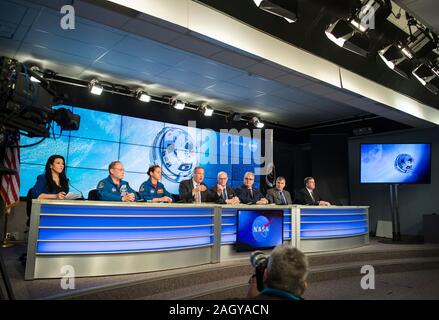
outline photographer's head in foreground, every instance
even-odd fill
[[[271,255],[265,255],[263,252],[257,251],[253,253],[250,259],[252,264],[255,268],[255,273],[250,279],[249,283],[250,285],[247,298],[254,299],[277,299],[300,300],[307,287],[308,265],[308,261],[305,255],[297,248],[285,245],[280,245],[273,249]]]

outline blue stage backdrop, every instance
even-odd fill
[[[142,182],[149,178],[146,174],[147,168],[153,164],[161,164],[163,174],[162,181],[171,193],[178,193],[179,182],[192,177],[193,168],[197,165],[202,165],[205,169],[205,183],[209,186],[216,184],[216,176],[219,171],[228,172],[229,183],[236,187],[242,184],[245,171],[253,171],[261,165],[253,160],[259,159],[261,143],[259,139],[227,133],[221,133],[206,129],[190,128],[173,124],[66,106],[56,106],[69,108],[82,117],[79,131],[64,132],[60,135],[59,129],[54,131],[56,135],[35,146],[21,149],[21,164],[20,175],[21,181],[20,196],[26,196],[28,190],[34,185],[37,175],[44,173],[44,165],[50,155],[59,154],[66,158],[67,175],[72,185],[83,192],[85,198],[91,189],[96,188],[98,181],[108,176],[108,164],[115,159],[123,162],[126,170],[125,178],[135,190],[138,190]],[[21,137],[21,145],[28,145],[38,141],[42,138]],[[259,180],[257,179],[254,186],[259,187]]]
[[[431,167],[431,144],[361,144],[361,183],[430,183]]]

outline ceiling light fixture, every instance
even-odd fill
[[[414,60],[422,58],[431,52],[436,46],[428,31],[420,27],[418,27],[417,31],[413,34],[410,35],[405,43],[396,42],[378,51],[379,57],[385,62],[388,67],[403,77],[409,79],[413,69]]]
[[[289,23],[295,23],[298,19],[298,4],[297,0],[253,0],[257,7],[260,9],[285,19]]]
[[[254,127],[255,125],[255,127],[260,129],[264,127],[264,123],[260,121],[260,119],[256,117],[252,117],[252,119],[250,121],[251,125],[252,123]]]
[[[170,105],[171,103],[171,106],[178,110],[183,110],[186,106],[186,104],[180,100],[174,99],[172,99]]]
[[[423,63],[414,69],[412,73],[417,80],[431,92],[436,95],[439,93],[439,59],[438,57],[434,63],[430,61]]]
[[[90,93],[91,93],[95,95],[101,95],[103,91],[103,86],[101,85],[100,84],[98,80],[94,79],[90,81],[89,86]]]
[[[212,116],[214,112],[214,109],[209,106],[210,105],[204,104],[201,108],[202,113],[203,111],[204,116]]]
[[[386,20],[391,11],[391,4],[389,0],[363,0],[352,16],[339,18],[328,26],[325,31],[326,36],[333,42],[344,49],[365,57],[369,54],[370,42],[367,33]]]
[[[151,101],[151,96],[141,89],[138,89],[136,92],[136,98],[141,101],[147,103]]]

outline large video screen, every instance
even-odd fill
[[[56,106],[67,107],[82,117],[79,131],[63,132],[55,131],[55,136],[47,139],[38,145],[21,149],[21,162],[20,175],[21,181],[20,196],[26,196],[28,190],[35,184],[37,176],[44,173],[44,165],[51,154],[60,154],[66,159],[67,173],[71,185],[78,189],[87,197],[89,191],[96,188],[98,182],[108,176],[108,166],[111,161],[118,160],[122,161],[126,170],[124,180],[128,181],[133,189],[138,190],[142,182],[148,179],[146,172],[150,165],[155,164],[162,166],[162,182],[170,193],[178,194],[179,181],[192,178],[194,166],[200,165],[205,168],[205,182],[209,187],[215,184],[218,171],[226,171],[229,177],[228,184],[237,187],[243,184],[243,176],[246,171],[255,172],[255,168],[261,166],[258,162],[261,152],[259,139],[250,137],[245,131],[235,134],[231,132],[218,132],[208,129],[202,129],[96,111],[68,106]],[[22,137],[20,142],[21,146],[32,144],[42,139]],[[259,181],[255,180],[255,187],[259,188]]]
[[[238,210],[237,239],[235,247],[237,251],[251,251],[261,249],[269,249],[274,247],[283,243],[283,210],[264,210]]]
[[[431,180],[431,144],[361,144],[360,183],[368,183],[421,184],[429,184]]]

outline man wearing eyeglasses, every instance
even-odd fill
[[[227,186],[228,177],[226,172],[222,171],[217,174],[217,185],[210,188],[210,201],[221,204],[239,204],[240,202],[239,198],[236,196],[236,192],[231,186]]]
[[[236,193],[241,203],[246,204],[250,204],[265,205],[269,203],[267,199],[263,197],[262,193],[257,189],[253,188],[254,181],[255,177],[252,172],[246,172],[244,176],[244,184],[240,187],[236,189]]]
[[[109,176],[105,179],[101,180],[98,184],[97,189],[97,195],[99,200],[106,201],[114,201],[131,202],[138,201],[139,197],[136,191],[132,189],[126,181],[122,180],[124,177],[124,169],[123,164],[119,161],[114,161],[110,163],[108,168],[109,172]]]

